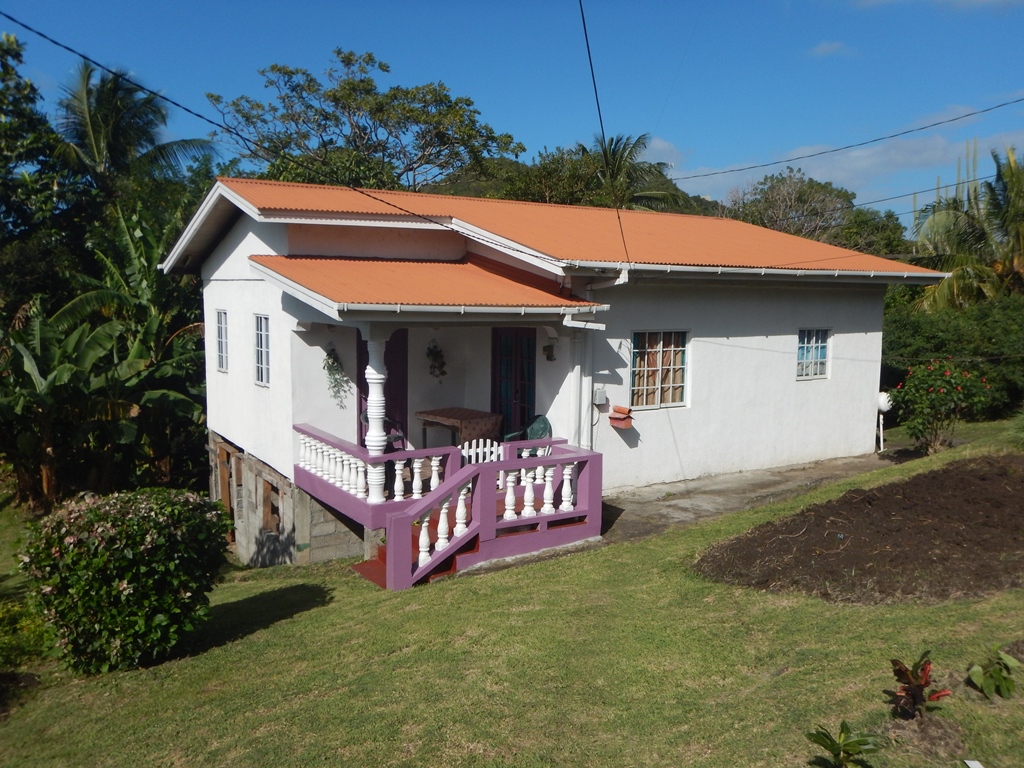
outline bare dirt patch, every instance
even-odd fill
[[[1006,588],[1024,586],[1024,455],[1005,455],[962,461],[903,481],[869,490],[852,490],[835,500],[810,507],[790,517],[760,526],[736,538],[718,544],[703,554],[695,565],[696,571],[715,580],[772,591],[800,590],[829,600],[868,603],[908,601],[932,601],[985,595]]]

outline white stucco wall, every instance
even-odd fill
[[[291,415],[292,385],[290,370],[293,319],[282,311],[282,292],[253,275],[248,260],[248,254],[273,254],[286,252],[285,227],[258,223],[242,217],[203,265],[204,302],[207,381],[207,415],[209,428],[253,454],[287,477],[292,477]],[[270,385],[262,386],[255,382],[255,318],[257,314],[268,316],[270,325]],[[228,371],[217,370],[217,309],[228,313]]]
[[[594,386],[606,388],[611,405],[629,405],[631,333],[642,330],[682,330],[688,333],[685,405],[634,410],[634,430],[617,430],[610,427],[606,408],[595,408],[594,449],[603,453],[605,490],[872,452],[873,448],[881,341],[883,287],[788,287],[775,283],[739,287],[721,284],[658,286],[651,283],[599,291],[595,299],[613,305],[602,317],[608,331],[594,335]],[[799,329],[829,329],[829,374],[826,379],[796,380],[797,342]]]

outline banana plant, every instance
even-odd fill
[[[32,317],[22,329],[0,336],[0,421],[5,426],[0,432],[0,449],[15,466],[20,496],[47,510],[60,495],[60,470],[80,447],[88,424],[100,419],[114,420],[123,417],[125,406],[112,398],[107,386],[113,361],[112,351],[124,327],[118,321],[109,321],[95,328],[89,323],[82,323],[69,333],[62,333],[43,317]]]

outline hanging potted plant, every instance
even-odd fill
[[[447,376],[446,363],[443,351],[440,347],[436,339],[432,339],[429,343],[426,350],[426,356],[430,362],[429,374],[442,383],[442,377]]]

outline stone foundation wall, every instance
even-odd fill
[[[288,479],[253,455],[246,453],[212,431],[208,434],[211,463],[210,498],[220,499],[232,513],[236,554],[240,561],[252,567],[261,567],[284,564],[305,564],[343,558],[364,556],[363,530],[361,526],[322,504],[297,487]]]

